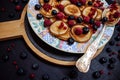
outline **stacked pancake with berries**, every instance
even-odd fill
[[[99,0],[39,0],[40,3],[42,7],[41,6],[40,12],[44,17],[44,26],[48,28],[50,33],[54,36],[62,40],[66,40],[64,41],[70,40],[70,38],[78,42],[86,42],[91,38],[92,34],[94,34],[101,25],[102,23],[111,24],[115,23],[119,19],[120,15],[119,13],[120,9],[119,9],[118,5],[115,7],[116,4],[112,4],[108,9],[104,9],[103,5],[105,4]],[[114,9],[113,7],[114,5]]]

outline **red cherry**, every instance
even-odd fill
[[[69,26],[71,27],[75,25],[75,21],[73,20],[69,20],[68,23]]]
[[[60,20],[64,19],[64,13],[60,12],[58,14],[57,12],[56,18]]]
[[[19,5],[18,5],[15,7],[16,11],[19,11],[23,8]]]
[[[90,17],[88,17],[84,16],[83,18],[84,22],[89,23],[90,19]]]
[[[64,9],[64,6],[62,4],[58,4],[60,5],[57,5],[57,8],[61,11],[65,10]]]
[[[74,31],[76,35],[79,35],[83,33],[81,32],[83,32],[81,28],[76,28]]]
[[[96,21],[95,24],[97,27],[100,27],[101,23],[100,21]]]
[[[45,19],[44,21],[44,25],[45,27],[49,27],[52,23],[49,19]]]

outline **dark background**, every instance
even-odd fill
[[[78,71],[76,67],[74,66],[62,66],[53,64],[44,60],[39,57],[34,53],[31,51],[22,38],[12,39],[13,40],[0,41],[0,80],[42,80],[50,80],[120,80],[120,75],[119,77],[120,71],[120,62],[119,58],[120,48],[120,40],[115,38],[119,36],[120,36],[120,30],[118,30],[118,26],[117,25],[113,36],[110,41],[105,47],[101,54],[96,58],[93,60],[90,68],[89,72],[84,74]],[[19,19],[21,14],[22,10],[27,2],[27,0],[15,0],[19,2],[15,2],[12,0],[0,0],[0,22],[15,20]],[[29,26],[30,26],[26,17],[25,21],[26,25],[26,32],[28,33],[29,39],[33,42],[36,47],[44,52],[46,52],[45,54],[53,57],[58,59],[67,60],[74,60],[78,59],[79,55],[69,55],[64,53],[64,52],[57,54],[56,53],[57,50],[54,49],[47,45],[46,46],[43,46],[44,42],[40,42],[40,44],[37,42],[41,40],[37,37]],[[114,64],[114,69],[109,69],[108,66],[110,64],[109,60],[110,58],[114,58],[116,61]],[[103,73],[100,78],[96,79],[93,77],[93,73],[97,71],[101,71]],[[103,64],[102,64],[98,61],[103,57],[107,58],[107,62]],[[21,8],[20,10],[16,11],[15,9],[18,4]],[[31,67],[34,65],[38,65],[38,68],[34,67],[36,68]],[[43,47],[45,47],[47,46],[48,49],[46,51]],[[110,4],[111,3],[113,2],[108,0]],[[40,46],[38,45],[42,45],[42,48]],[[23,72],[20,70],[21,68],[23,71]],[[110,44],[113,43],[112,45]]]

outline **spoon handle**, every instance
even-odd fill
[[[77,67],[79,71],[84,72],[84,73],[88,71],[89,69],[90,64],[93,57],[97,51],[99,43],[102,37],[106,27],[105,25],[102,30],[98,36],[92,43],[88,48],[86,52],[82,57],[78,59],[76,63],[76,67]]]

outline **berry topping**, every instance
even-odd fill
[[[23,8],[19,5],[17,5],[15,8],[16,11],[19,11]]]
[[[109,20],[108,19],[107,17],[103,17],[102,20],[103,24],[104,23]]]
[[[58,12],[56,16],[56,18],[60,20],[64,19],[65,15],[64,17],[64,13],[60,12]]]
[[[97,27],[100,27],[101,23],[100,21],[96,21],[95,24]]]
[[[88,5],[92,6],[91,5],[94,3],[92,1],[88,1]]]
[[[7,55],[3,55],[2,58],[4,62],[5,60],[5,62],[9,60],[9,56]]]
[[[116,59],[114,58],[110,58],[109,61],[111,63],[115,63],[116,61]]]
[[[27,57],[27,53],[23,52],[20,54],[20,58],[22,59],[26,59]]]
[[[93,73],[93,77],[96,78],[96,79],[101,77],[101,75],[99,71],[97,71]]]
[[[57,5],[57,8],[61,11],[65,10],[64,9],[64,6],[62,4],[58,4],[60,5]]]
[[[43,15],[41,14],[37,14],[37,19],[39,20],[43,18]]]
[[[20,77],[21,76],[25,75],[26,72],[25,71],[23,68],[18,68],[17,73]]]
[[[44,21],[44,25],[45,27],[49,27],[52,23],[49,19],[45,19]]]
[[[68,20],[74,20],[76,18],[72,15],[70,15],[69,17],[68,15]]]
[[[72,45],[74,43],[74,39],[73,38],[69,38],[67,41],[68,43],[68,45]]]
[[[94,25],[92,26],[93,30],[97,31],[96,30],[98,29],[98,26]]]
[[[56,15],[57,13],[57,11],[56,10],[52,10],[52,15]]]
[[[106,50],[108,53],[112,52],[112,49],[110,48],[106,48]]]
[[[77,29],[76,27],[74,31],[76,35],[79,35],[83,33],[83,30],[82,29],[78,27]]]
[[[113,16],[115,17],[113,18],[119,18],[120,16],[120,12],[116,11],[118,12],[115,12]]]
[[[76,4],[80,1],[76,0],[69,0],[72,2],[70,3]]]
[[[83,5],[79,2],[78,2],[75,4],[79,7]]]
[[[62,21],[58,28],[60,29],[64,27],[64,23]]]
[[[75,25],[76,24],[74,20],[69,20],[68,23],[69,26],[71,27]]]
[[[77,17],[77,22],[80,23],[82,22],[82,18],[81,17]]]
[[[18,4],[19,2],[19,0],[13,0],[14,5],[15,4]]]
[[[46,2],[43,6],[43,9],[48,12],[48,11],[52,9],[52,6],[47,3]]]
[[[89,23],[90,19],[90,17],[88,17],[84,16],[83,19],[83,20],[85,23]]]
[[[84,5],[86,4],[86,0],[80,0],[81,4]]]
[[[35,6],[35,10],[39,10],[42,6],[40,4],[36,4]]]
[[[94,24],[94,19],[91,18],[89,22],[90,24]]]
[[[32,65],[32,69],[36,70],[37,69],[39,68],[39,64],[35,63],[33,64]]]
[[[107,62],[107,58],[105,57],[103,57],[99,59],[99,62],[102,64]]]
[[[113,64],[108,64],[108,68],[110,69],[114,69],[115,65],[116,64],[111,63]]]
[[[83,29],[83,34],[87,34],[89,32],[89,28],[85,26],[86,27],[83,27],[82,31]]]
[[[50,1],[48,0],[44,0],[45,3],[48,3]]]

